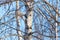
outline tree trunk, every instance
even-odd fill
[[[19,31],[18,30],[20,30],[20,24],[19,19],[20,21],[20,16],[17,15],[20,13],[19,10],[19,0],[16,0],[16,17],[17,27],[18,31],[17,29],[17,34],[21,36],[22,36],[21,32]],[[18,36],[18,40],[23,40],[21,39],[23,38]]]
[[[26,26],[25,24],[25,32],[28,34],[25,34],[25,39],[23,40],[32,40],[32,26],[33,14],[33,10],[32,6],[30,2],[27,2],[27,9],[26,7],[27,11],[26,16],[27,16],[25,22]],[[31,6],[30,7],[30,5],[31,5]]]

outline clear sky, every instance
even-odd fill
[[[2,16],[3,18],[3,16],[7,14],[5,13],[9,11],[7,10],[9,7],[7,3],[6,5],[4,5],[0,6],[0,20],[1,18],[2,18],[2,20],[3,23],[4,21],[4,17],[3,19]],[[48,13],[45,11],[41,5],[37,3],[34,8],[37,8],[37,4],[41,10],[42,8],[42,10],[48,18],[49,17],[50,17]],[[19,2],[20,6],[24,6],[19,10],[23,13],[26,13],[26,9],[25,8],[24,3],[20,2],[20,4]],[[19,28],[23,31],[25,31],[24,28],[25,30],[25,25],[23,20],[22,19],[18,21],[22,22],[21,23],[21,28]],[[11,5],[9,10],[16,10],[16,3],[14,1]],[[46,18],[45,20],[44,18],[42,23],[46,26],[48,27],[50,25],[47,21]],[[8,23],[6,23],[10,25],[15,28],[16,26],[16,22],[15,21],[11,21],[10,24]],[[8,25],[4,25],[6,26],[1,25],[0,26],[0,32],[5,29],[3,29],[4,28],[8,28]],[[14,16],[10,15],[11,17],[7,16],[6,16],[5,17],[5,21],[8,21],[12,16],[13,17]],[[0,38],[2,34],[3,36],[3,34],[6,35],[8,32],[7,32],[0,34]],[[37,17],[36,19],[36,23],[40,22],[39,21]],[[11,29],[12,31],[10,32],[14,33],[12,32],[16,33],[16,31]],[[45,37],[44,40],[49,40],[49,38]],[[52,1],[53,0],[46,0],[51,2],[49,3],[52,4]],[[56,0],[53,1],[54,2],[54,6],[57,6],[55,4]],[[60,9],[60,4],[59,6],[60,2],[59,0],[59,2],[58,6],[59,4],[58,8]],[[60,17],[58,17],[58,21],[60,22]],[[57,14],[53,12],[52,12],[53,15]],[[9,38],[7,38],[7,40],[12,40]],[[34,24],[33,26],[33,32],[34,30]],[[12,14],[16,12],[11,12]],[[35,0],[36,3],[38,0]],[[57,28],[60,29],[60,26]],[[17,40],[17,36],[16,39],[13,40]],[[42,18],[42,16],[40,16],[41,18]],[[4,27],[2,29],[2,26]],[[48,31],[48,29],[45,30]],[[48,35],[48,33],[45,34]],[[60,33],[57,34],[60,35]],[[14,20],[16,19],[11,19]],[[14,38],[16,37],[11,37]],[[32,39],[35,40],[37,39]],[[58,40],[60,40],[59,38]],[[59,11],[60,11],[60,10],[59,9]],[[38,11],[37,10],[37,12],[38,12]],[[36,14],[35,13],[35,15],[36,15]],[[52,22],[53,22],[53,21],[52,20]],[[12,24],[12,22],[13,22],[13,23]],[[42,19],[41,19],[41,20],[42,20]],[[1,22],[1,21],[0,21],[0,22]],[[6,33],[6,34],[5,34],[5,33]]]

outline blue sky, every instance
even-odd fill
[[[8,6],[8,4],[0,6],[0,18],[2,18],[1,22],[4,22],[4,18],[2,18],[4,15],[6,15],[6,11],[7,11],[7,9],[9,8]],[[42,22],[43,24],[44,25],[48,27],[49,26],[50,27],[50,24],[49,24],[46,19],[44,19],[44,17],[40,16],[41,17],[39,21],[38,17],[36,17],[35,22],[38,24],[38,27],[40,23],[41,23],[40,20],[44,22]],[[5,25],[4,27],[3,25],[0,25],[0,27],[1,28],[0,31],[3,30],[2,27],[3,26],[3,28],[7,28],[10,25],[15,28],[16,27],[16,22],[15,21],[11,21],[10,24],[8,23],[7,24],[9,24],[9,25]],[[49,17],[49,14],[46,12],[46,10],[43,9],[42,5],[38,4],[35,5],[35,8],[37,8],[37,5],[39,6],[40,9],[42,9],[42,11],[45,13],[46,16]],[[22,2],[19,3],[20,4],[20,6],[23,6],[20,10],[22,13],[26,13],[26,9],[25,9],[24,3]],[[21,28],[20,28],[22,31],[26,31],[24,29],[25,27],[24,21],[22,19],[21,20],[19,20],[21,22]],[[14,2],[11,5],[9,10],[16,10],[16,3]],[[5,21],[7,21],[14,16],[10,15],[11,17],[8,16],[5,16]],[[13,32],[16,33],[16,31],[12,29],[11,29],[12,31],[11,31],[13,33]],[[49,38],[45,37],[44,40],[49,40]],[[56,0],[54,0],[54,6],[57,6],[55,5]],[[47,0],[47,1],[50,1],[52,5],[52,0]],[[14,39],[15,37],[12,37],[14,40],[17,40],[17,36],[16,39]],[[58,18],[58,21],[60,22],[60,17]],[[33,31],[35,31],[35,29],[34,29],[34,25],[33,25]],[[14,12],[10,12],[11,14],[15,13],[15,11]],[[0,37],[1,37],[1,35],[5,34],[5,33],[0,34]],[[52,12],[53,15],[55,15],[55,13],[54,12]],[[11,40],[10,38],[7,38],[7,40]],[[15,18],[11,20],[17,20]],[[60,26],[57,28],[60,29]],[[60,9],[60,5],[58,7]],[[34,1],[37,2],[37,0]],[[37,14],[34,15],[37,16]],[[6,32],[6,35],[8,32]],[[45,34],[48,35],[48,33]],[[60,35],[60,33],[57,34]],[[47,29],[46,29],[47,32]],[[60,39],[57,39],[60,40]],[[60,2],[59,3],[60,3]],[[4,6],[5,6],[5,7]],[[48,9],[48,8],[47,8]],[[38,12],[38,11],[37,11]],[[45,12],[46,12],[46,13]],[[41,19],[42,18],[42,19]],[[13,23],[12,22],[13,22]],[[38,24],[39,23],[39,24]],[[7,30],[8,31],[8,30]],[[34,40],[34,39],[33,39]],[[36,39],[35,40],[36,40]]]

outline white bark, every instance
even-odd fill
[[[29,33],[32,33],[32,26],[33,14],[33,10],[31,2],[27,2],[28,7],[29,11],[28,9],[26,15],[27,13],[27,18],[26,19],[27,25],[25,22],[26,26],[26,30],[25,30],[27,34],[25,34],[25,40],[32,40],[32,34]],[[27,36],[27,37],[26,38],[26,36]]]
[[[57,29],[58,23],[56,23],[56,40],[58,40],[58,36]],[[56,13],[56,21],[58,17],[58,16]]]
[[[18,9],[19,9],[19,1],[20,0],[16,1],[16,11],[17,9],[16,14],[16,19],[17,25],[17,29],[20,30],[20,20],[19,22],[20,18],[19,13],[20,15],[20,13]],[[21,36],[22,36],[21,32],[19,31],[17,31],[17,34]],[[18,36],[18,40],[23,40],[21,39],[23,38]]]
[[[57,30],[58,32],[57,26],[58,28],[58,23],[56,23],[56,40],[58,40],[58,33]],[[56,6],[56,10],[58,13],[58,0],[56,0],[56,4],[57,2]],[[58,14],[56,12],[56,21],[58,21]]]
[[[32,28],[31,30],[32,26],[32,22],[33,16],[33,11],[31,11],[28,16],[27,22],[28,28],[31,28],[29,29],[28,29],[28,33],[32,33]],[[32,40],[32,34],[28,37],[30,39],[28,40]]]

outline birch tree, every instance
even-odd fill
[[[0,20],[0,40],[47,40],[45,39],[50,40],[59,40],[60,39],[60,35],[59,37],[60,34],[59,35],[60,32],[60,20],[59,22],[60,18],[59,20],[60,14],[60,9],[59,5],[60,7],[59,3],[60,1],[58,0],[0,0],[0,10],[1,8],[0,13],[1,13]]]

